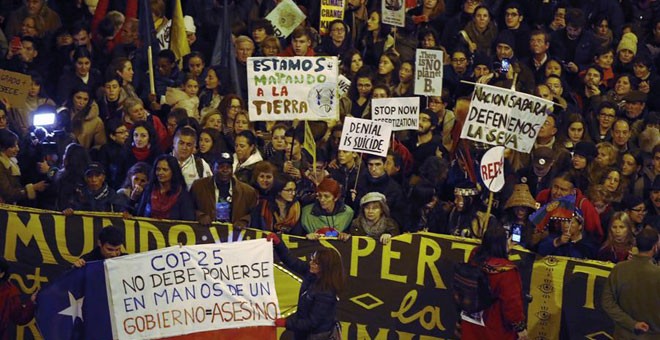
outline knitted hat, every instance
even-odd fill
[[[639,205],[644,203],[644,199],[640,196],[632,194],[626,194],[621,202],[625,210],[630,210],[634,208]]]
[[[496,46],[499,44],[503,44],[507,45],[513,49],[515,50],[516,46],[515,45],[515,38],[513,34],[509,29],[504,29],[506,30],[501,31],[498,35],[494,45]]]
[[[510,197],[506,202],[504,208],[507,209],[514,207],[527,207],[536,210],[537,208],[537,203],[531,194],[529,188],[527,184],[515,184],[513,193]]]
[[[586,158],[588,162],[592,161],[597,157],[598,151],[594,143],[587,141],[580,141],[574,147],[573,151],[575,155],[579,155]]]
[[[480,65],[484,65],[490,69],[492,69],[493,61],[491,57],[485,54],[485,53],[478,52],[474,55],[473,64],[475,66]]]
[[[340,186],[338,182],[333,179],[329,178],[325,178],[316,188],[316,192],[330,192],[337,199],[340,195]]]
[[[185,31],[191,33],[196,33],[196,27],[194,23],[194,19],[190,16],[184,16],[184,21]]]
[[[570,8],[566,10],[566,24],[575,27],[584,27],[586,24],[586,20],[584,14],[582,10],[577,8]]]
[[[633,33],[629,32],[624,34],[623,35],[616,49],[617,53],[622,49],[626,49],[632,51],[634,55],[635,54],[637,53],[637,45],[638,39],[636,35]]]

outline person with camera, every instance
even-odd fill
[[[496,59],[493,66],[493,72],[478,79],[477,82],[481,83],[485,83],[501,87],[514,89],[521,92],[531,93],[534,89],[535,85],[534,77],[532,71],[524,64],[519,61],[514,55],[515,45],[515,39],[512,33],[508,30],[502,30],[495,41],[495,53]]]

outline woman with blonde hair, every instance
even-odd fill
[[[635,237],[633,233],[633,222],[625,212],[616,212],[612,217],[611,221],[608,228],[607,238],[603,245],[598,252],[597,257],[598,260],[609,261],[616,263],[626,260],[631,256],[632,249],[635,245]]]

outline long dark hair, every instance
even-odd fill
[[[321,291],[328,291],[336,293],[334,294],[339,294],[343,291],[345,284],[345,275],[341,255],[335,249],[322,247],[313,254],[318,264],[320,270],[318,275],[318,279],[315,284],[315,288]]]
[[[128,170],[124,181],[121,186],[121,188],[128,189],[132,189],[132,181],[131,177],[139,173],[143,173],[149,178],[150,173],[151,171],[151,167],[148,163],[144,162],[137,162]]]
[[[67,105],[70,111],[73,115],[71,117],[71,128],[74,133],[78,133],[82,132],[82,127],[84,121],[87,117],[93,104],[93,96],[89,87],[83,84],[79,84],[71,91]],[[81,92],[88,94],[88,101],[86,105],[79,111],[75,111],[75,105],[74,98],[76,94]]]
[[[70,143],[65,149],[63,161],[63,168],[58,173],[56,178],[69,183],[76,183],[80,180],[84,179],[84,172],[90,162],[90,158],[86,150],[82,145],[75,143]]]
[[[130,131],[129,136],[129,140],[126,144],[127,146],[132,147],[134,142],[134,138],[133,136],[135,131],[138,127],[142,127],[146,129],[149,136],[149,144],[152,154],[159,154],[161,153],[159,145],[159,138],[157,133],[155,129],[152,124],[146,121],[139,121],[134,123]]]
[[[177,160],[175,157],[169,154],[160,154],[154,161],[150,175],[149,182],[150,189],[149,192],[154,189],[159,187],[160,185],[156,176],[156,172],[157,164],[161,161],[166,161],[169,167],[172,172],[172,176],[170,190],[167,194],[170,195],[176,193],[181,189],[186,190],[186,185],[181,169]]]
[[[500,258],[507,259],[508,257],[507,245],[508,239],[508,232],[501,226],[495,225],[488,228],[483,236],[481,245],[477,249],[473,259],[477,263],[482,264],[489,258]]]

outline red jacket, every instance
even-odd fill
[[[601,224],[600,217],[593,205],[582,193],[579,189],[576,189],[576,206],[582,210],[584,218],[584,230],[592,237],[594,241],[602,242],[604,234]],[[538,202],[543,205],[550,201],[551,189],[544,189],[538,193],[535,199]]]
[[[292,46],[290,45],[283,51],[279,53],[279,56],[287,57],[291,57],[296,56]],[[304,55],[308,57],[311,56],[315,56],[315,52],[313,48],[311,46],[307,49],[307,53]]]
[[[523,307],[522,290],[522,283],[520,274],[516,266],[510,260],[499,258],[489,258],[485,263],[503,271],[494,273],[488,275],[491,290],[497,298],[494,304],[489,308],[483,311],[483,315],[485,327],[462,320],[461,323],[461,340],[513,340],[517,339],[516,327],[525,323],[525,316]]]
[[[21,302],[19,290],[12,284],[8,281],[0,281],[0,340],[10,340],[9,332],[10,333],[11,326],[18,325],[24,325],[31,321],[34,315],[34,304],[29,300],[24,304]]]

